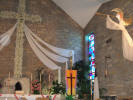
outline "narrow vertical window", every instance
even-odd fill
[[[86,39],[86,43],[87,49],[86,47],[87,50],[86,55],[87,53],[86,57],[87,55],[87,61],[89,61],[90,72],[88,73],[89,75],[89,79],[91,80],[92,86],[92,88],[94,83],[95,73],[95,37],[93,32],[89,33],[87,36],[86,34],[85,41]],[[93,88],[91,90],[93,94]]]

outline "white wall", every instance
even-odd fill
[[[82,27],[84,28],[88,23],[93,16],[97,10],[101,5],[103,3],[108,1],[110,0],[52,0],[60,7],[70,16]]]

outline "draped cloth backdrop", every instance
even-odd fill
[[[74,64],[74,50],[62,49],[62,48],[59,48],[51,45],[42,40],[41,38],[38,37],[37,35],[32,32],[26,25],[24,25],[24,33],[25,33],[25,35],[33,51],[34,51],[35,55],[38,57],[39,60],[41,61],[44,65],[53,70],[58,70],[58,81],[60,83],[61,82],[61,66],[59,66],[58,65],[54,63],[54,60],[55,62],[64,63],[66,64],[66,69],[68,64],[67,63],[68,62],[70,56],[71,57],[72,56],[72,59]],[[0,36],[0,50],[2,50],[3,47],[7,46],[10,42],[11,37],[13,34],[17,26],[17,23],[13,27],[6,32]],[[49,48],[51,51],[50,51],[44,48],[42,45],[45,45],[47,48]],[[53,51],[53,52],[50,52]],[[41,44],[43,44],[41,45]]]

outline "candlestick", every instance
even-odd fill
[[[41,72],[40,74],[40,83],[41,81]]]
[[[9,74],[8,79],[9,77],[8,82],[8,93],[10,93],[10,71]]]
[[[32,80],[32,72],[31,74],[31,82]]]
[[[10,71],[9,73],[9,80],[10,78]]]
[[[41,82],[41,72],[40,74],[40,94],[42,94],[42,92],[41,87],[42,89]]]
[[[68,68],[68,64],[66,60],[66,71]]]
[[[72,59],[73,59],[71,55],[70,60],[70,66],[72,70],[73,63]]]
[[[30,87],[30,92],[32,95],[32,74],[31,72],[31,76]]]
[[[51,77],[49,73],[49,75],[49,82],[50,84],[50,79]]]

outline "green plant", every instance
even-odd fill
[[[32,83],[32,93],[35,94],[40,94],[40,82],[38,80],[34,80]]]
[[[66,91],[65,86],[62,82],[60,83],[57,82],[59,81],[53,81],[53,85],[50,90],[50,93],[53,94],[60,94],[64,95]]]
[[[91,94],[90,96],[91,92],[90,90],[92,89],[90,89],[91,87],[90,81],[88,77],[89,77],[88,74],[89,76],[90,67],[89,69],[89,64],[82,60],[77,62],[76,62],[73,67],[74,70],[77,70],[77,93],[79,96],[78,95],[79,99],[83,99],[84,98],[85,100],[86,96],[89,100],[91,98]]]
[[[67,97],[66,95],[66,100],[74,100],[72,95],[68,95]]]

